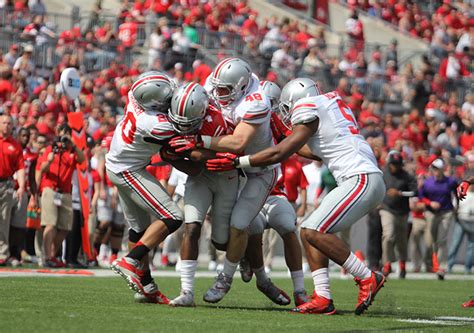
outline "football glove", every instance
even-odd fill
[[[202,139],[200,135],[188,135],[186,136],[180,136],[172,138],[169,143],[172,148],[178,153],[179,153],[203,147],[203,143]]]
[[[239,156],[235,154],[231,153],[216,153],[217,158],[208,160],[206,163],[206,168],[210,171],[220,172],[225,171],[229,171],[237,168],[237,167],[239,163]]]

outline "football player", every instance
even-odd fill
[[[218,102],[224,116],[233,131],[232,135],[225,135],[217,137],[205,136],[185,136],[174,138],[170,141],[170,145],[178,151],[185,151],[197,148],[204,148],[220,152],[231,152],[235,154],[251,154],[274,145],[270,125],[271,107],[268,99],[259,84],[258,77],[252,73],[249,65],[244,61],[238,58],[227,58],[220,62],[208,78],[205,87],[213,98]],[[213,286],[203,295],[206,302],[215,303],[220,301],[230,289],[234,274],[240,261],[243,257],[247,246],[248,236],[247,228],[262,208],[277,179],[277,165],[271,165],[267,167],[246,168],[247,180],[233,208],[230,221],[230,232],[229,241],[227,245],[223,271],[219,274]],[[259,290],[264,292],[269,298],[281,291],[268,279],[263,285],[259,285]]]
[[[283,161],[296,152],[307,143],[312,153],[322,159],[337,180],[338,186],[325,197],[318,208],[302,223],[301,236],[312,273],[315,288],[315,292],[311,301],[295,308],[294,312],[303,313],[334,314],[335,310],[329,287],[328,258],[340,265],[354,277],[359,289],[359,294],[355,314],[360,315],[370,306],[375,296],[386,281],[382,274],[370,271],[350,250],[345,243],[333,234],[352,225],[382,201],[385,193],[385,187],[382,175],[370,146],[359,133],[355,117],[350,109],[336,92],[322,94],[313,80],[301,78],[290,81],[283,89],[280,100],[280,108],[283,122],[292,127],[292,133],[278,144],[255,154],[238,157],[234,154],[219,154],[220,158],[207,161],[207,167],[211,170],[229,169],[230,165],[239,168],[262,167]]]
[[[185,228],[183,242],[181,248],[181,265],[180,269],[181,279],[181,294],[171,301],[170,305],[187,307],[194,306],[194,279],[198,264],[199,242],[202,225],[209,209],[212,205],[211,215],[212,230],[211,240],[216,247],[224,250],[228,241],[231,213],[237,198],[239,182],[238,172],[234,170],[216,173],[208,171],[204,168],[203,172],[195,176],[188,177],[185,187],[184,202],[184,216]],[[174,92],[169,113],[169,118],[176,132],[181,136],[200,134],[198,135],[215,137],[228,134],[228,128],[221,112],[216,106],[208,103],[209,99],[207,92],[202,86],[196,83],[190,83],[181,87]],[[197,156],[204,152],[201,150],[193,152],[189,155],[194,161],[205,157]],[[216,155],[209,151],[211,157]]]
[[[296,306],[298,306],[308,301],[309,299],[304,288],[304,276],[302,268],[302,251],[296,233],[296,212],[287,199],[284,184],[284,162],[282,165],[282,171],[276,185],[267,200],[264,206],[257,217],[251,224],[249,230],[249,240],[246,253],[246,257],[252,269],[241,268],[242,279],[246,282],[250,282],[253,272],[256,276],[257,280],[264,280],[268,278],[265,272],[264,263],[261,245],[262,243],[262,234],[266,228],[272,228],[282,237],[284,244],[285,261],[289,269],[293,284],[294,290],[293,294]],[[291,133],[289,129],[285,127],[277,115],[278,108],[281,91],[277,84],[267,81],[262,81],[260,84],[270,101],[272,110],[271,121],[271,128],[274,139],[279,142]],[[282,305],[287,305],[290,301],[289,297],[282,291],[279,295],[275,295]]]
[[[131,250],[126,256],[113,262],[110,267],[125,279],[131,288],[156,303],[167,304],[168,300],[158,289],[150,273],[148,262],[148,252],[157,246],[170,234],[177,230],[182,223],[183,214],[159,182],[150,174],[145,169],[150,162],[151,157],[161,149],[175,133],[167,115],[174,89],[174,85],[168,76],[160,72],[151,71],[141,74],[133,84],[128,95],[129,100],[124,117],[115,129],[110,149],[106,156],[106,172],[111,182],[116,186],[123,211],[130,228],[129,233],[129,246]],[[150,215],[156,220],[151,224]]]

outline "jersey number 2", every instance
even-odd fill
[[[136,119],[133,113],[128,111],[123,122],[122,127],[122,138],[125,143],[130,144],[133,142],[135,136],[136,128]]]
[[[354,126],[350,126],[348,127],[351,133],[354,134],[359,134],[359,130],[356,122],[352,115],[348,114],[345,110],[345,109],[349,109],[350,110],[346,103],[340,99],[338,99],[337,102],[340,111],[344,118],[354,124]]]

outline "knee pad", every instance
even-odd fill
[[[213,244],[216,249],[222,251],[226,251],[227,249],[227,242],[226,244],[222,244],[218,243],[213,240],[211,240]]]
[[[168,219],[162,219],[163,222],[166,226],[169,232],[169,234],[171,234],[177,230],[181,226],[183,222],[182,220]]]
[[[118,225],[114,223],[112,223],[112,227],[111,234],[112,237],[123,237],[124,231],[124,226],[122,225]]]
[[[138,232],[134,231],[133,229],[129,229],[129,241],[132,243],[137,243],[143,236],[145,232],[146,231]]]

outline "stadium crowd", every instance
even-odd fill
[[[57,258],[62,241],[67,238],[65,258],[70,267],[86,267],[78,261],[81,218],[75,167],[85,157],[70,140],[70,128],[66,125],[68,112],[79,108],[84,114],[89,147],[84,153],[90,162],[92,183],[90,231],[95,254],[102,260],[109,255],[101,244],[110,244],[110,260],[114,260],[121,248],[124,222],[113,186],[104,175],[103,157],[110,143],[112,133],[127,103],[127,94],[135,78],[146,69],[167,71],[178,83],[193,81],[203,84],[212,69],[200,52],[202,31],[213,37],[207,46],[218,50],[217,59],[237,54],[230,40],[236,40],[243,46],[238,54],[247,60],[261,77],[283,85],[291,78],[305,76],[318,80],[325,90],[335,89],[356,115],[361,132],[373,148],[380,166],[389,175],[391,164],[404,169],[420,200],[411,200],[400,220],[395,214],[397,202],[386,202],[369,217],[369,249],[363,249],[371,266],[390,275],[392,262],[400,259],[400,274],[404,276],[406,260],[414,261],[415,271],[420,271],[423,262],[427,272],[437,272],[442,279],[445,269],[452,269],[456,253],[465,233],[469,236],[469,253],[466,257],[466,272],[471,273],[474,248],[473,229],[459,227],[452,217],[454,210],[449,199],[440,206],[430,193],[433,174],[441,180],[444,173],[453,183],[474,173],[474,93],[467,91],[472,80],[473,24],[462,5],[451,6],[447,0],[430,16],[421,13],[415,2],[399,1],[394,5],[389,1],[348,1],[349,4],[397,25],[402,30],[431,42],[432,52],[424,57],[421,67],[416,68],[410,63],[399,64],[397,40],[393,40],[387,50],[376,48],[368,53],[353,34],[348,36],[357,41],[350,44],[340,57],[328,56],[323,27],[313,34],[304,23],[274,17],[259,24],[256,20],[258,14],[243,1],[194,2],[152,1],[124,1],[116,18],[103,20],[99,1],[84,27],[57,32],[41,0],[31,1],[7,1],[2,5],[7,14],[4,18],[20,42],[11,44],[0,56],[0,186],[13,186],[16,192],[0,200],[0,265],[19,265],[42,255],[41,264],[50,267],[64,267],[62,260]],[[319,200],[329,189],[325,167],[317,163],[295,158],[286,186],[289,192],[296,193],[294,200],[300,218],[318,206]],[[66,67],[76,67],[82,72],[82,88],[78,105],[71,105],[58,87],[60,74]],[[180,197],[176,175],[170,180],[171,168],[158,159],[151,162],[150,171],[164,184],[171,184],[170,191]],[[12,136],[18,142],[14,149],[24,152],[14,170],[6,168],[5,154]],[[66,209],[53,217],[46,208],[58,199]],[[136,59],[143,45],[147,45],[147,65]],[[72,225],[61,225],[62,214],[75,216]],[[453,239],[447,242],[447,229],[455,225]],[[14,175],[15,171],[24,169],[25,179]],[[271,245],[265,263],[271,268]],[[168,264],[166,245],[162,263]],[[435,224],[442,224],[441,230],[433,230]],[[409,242],[413,255],[407,254]],[[439,221],[435,216],[446,212]],[[38,60],[47,66],[37,67]],[[63,194],[59,199],[52,192]],[[349,19],[358,20],[356,13]]]

